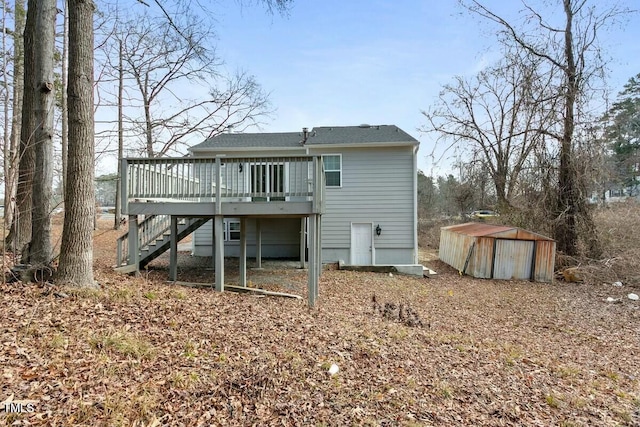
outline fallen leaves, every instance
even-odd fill
[[[102,231],[96,243],[97,275],[104,287],[88,291],[64,290],[70,296],[61,300],[37,285],[3,285],[0,312],[0,399],[35,402],[34,413],[0,413],[0,424],[12,425],[312,425],[637,425],[640,421],[640,376],[637,335],[640,314],[636,302],[626,299],[617,305],[604,302],[610,288],[588,285],[485,281],[460,276],[438,264],[440,274],[428,280],[397,275],[328,270],[322,273],[318,308],[310,309],[301,301],[180,287],[166,283],[167,271],[161,258],[141,277],[116,276],[103,260],[112,255],[115,233]],[[296,269],[249,271],[250,279],[257,287],[305,295],[307,273]],[[185,260],[178,276],[186,280],[211,277],[212,271],[187,267]],[[410,327],[400,321],[400,303],[409,308],[426,327]],[[396,317],[383,317],[385,303],[393,303]],[[383,312],[373,310],[371,294],[375,293]]]

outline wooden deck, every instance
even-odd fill
[[[129,232],[118,239],[117,268],[124,272],[136,272],[164,251],[170,250],[170,280],[177,281],[177,242],[211,218],[214,222],[215,284],[217,290],[224,291],[224,254],[223,225],[224,217],[241,218],[241,240],[240,273],[241,285],[246,285],[246,237],[244,224],[247,218],[271,217],[293,217],[308,218],[309,290],[309,305],[313,306],[318,295],[318,281],[321,270],[321,216],[324,211],[324,175],[321,156],[236,157],[218,156],[219,157],[148,158],[122,159],[120,190],[122,213],[128,216]],[[305,241],[301,238],[301,254],[304,250]]]
[[[132,215],[166,214],[171,215],[223,215],[227,216],[262,215],[305,215],[323,213],[324,197],[324,177],[321,158],[317,156],[275,157],[224,157],[152,158],[122,159],[121,195],[122,213]]]

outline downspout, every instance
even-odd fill
[[[413,214],[414,218],[413,220],[414,228],[414,264],[419,264],[418,236],[418,201],[417,194],[418,190],[417,185],[417,153],[420,146],[415,146],[413,153],[413,206],[414,210]]]

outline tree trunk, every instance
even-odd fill
[[[68,118],[67,95],[66,91],[67,87],[68,77],[67,63],[68,59],[68,44],[69,40],[68,33],[69,19],[68,0],[64,0],[63,35],[63,47],[61,71],[62,84],[61,103],[61,146],[62,168],[62,190],[64,195],[66,184],[67,159],[68,137]]]
[[[564,0],[564,9],[566,17],[564,56],[566,63],[565,68],[566,88],[565,86],[564,104],[563,135],[561,141],[559,177],[555,234],[559,250],[569,255],[575,255],[577,251],[577,233],[575,221],[576,208],[574,201],[575,185],[572,164],[572,138],[574,130],[574,112],[577,88],[576,83],[576,69],[573,48],[572,28],[573,14],[571,7],[571,0]]]
[[[3,97],[3,167],[5,182],[5,200],[11,200],[12,194],[8,182],[9,172],[11,163],[10,136],[10,129],[11,113],[10,106],[11,102],[9,82],[10,78],[8,66],[9,62],[9,56],[5,53],[2,57],[2,75]],[[8,52],[7,45],[8,31],[7,26],[8,4],[3,1],[2,6],[2,52]],[[5,212],[4,219],[4,228],[2,232],[4,238],[4,231],[10,222],[6,222],[10,219]],[[5,211],[8,205],[5,202]]]
[[[35,69],[35,114],[36,126],[34,138],[35,142],[35,167],[38,172],[34,174],[32,195],[33,201],[32,236],[30,247],[31,263],[49,265],[52,259],[51,232],[51,209],[53,174],[53,128],[55,92],[53,65],[54,65],[55,35],[55,25],[57,9],[55,0],[29,0],[29,9],[36,8],[36,19],[34,51]]]
[[[122,163],[121,161],[123,157],[123,104],[124,82],[123,57],[123,50],[122,41],[119,39],[119,61],[118,80],[119,84],[118,89],[118,161],[117,170],[116,193],[115,207],[114,224],[114,229],[119,230],[122,222],[121,220],[122,216],[121,195],[120,191],[121,189]]]
[[[155,155],[153,144],[153,134],[152,121],[150,109],[150,101],[146,93],[143,93],[144,104],[145,122],[146,149],[148,158],[152,158],[156,156]]]
[[[557,242],[557,249],[569,255],[577,255],[579,250],[578,246],[579,236],[582,235],[587,247],[588,255],[595,257],[600,256],[600,248],[592,216],[588,210],[583,192],[581,190],[583,180],[573,162],[573,138],[575,127],[575,105],[580,89],[580,82],[577,70],[573,37],[573,25],[574,11],[572,7],[572,0],[563,0],[566,23],[564,35],[564,54],[565,64],[564,71],[566,81],[564,99],[563,135],[561,141],[560,162],[555,232],[555,238]]]
[[[94,127],[93,104],[93,22],[94,3],[90,0],[69,0],[69,71],[68,94],[69,134],[67,184],[65,191],[65,215],[59,269],[57,275],[57,283],[81,287],[96,287],[93,277],[93,220],[95,212],[94,179]]]
[[[19,153],[21,129],[23,96],[24,88],[24,53],[24,44],[23,35],[25,28],[25,13],[24,0],[16,0],[14,7],[14,20],[15,24],[13,38],[13,90],[12,119],[8,150],[5,150],[5,229],[10,229],[13,223],[16,204],[15,202],[19,163]]]
[[[502,159],[498,157],[496,161],[496,169],[494,177],[494,181],[497,199],[497,207],[500,212],[505,213],[509,210],[510,206],[507,193],[507,178],[509,171],[508,160]]]
[[[6,241],[7,245],[16,253],[23,252],[23,248],[31,241],[32,223],[32,185],[35,166],[35,150],[34,146],[35,120],[33,112],[35,100],[34,36],[36,13],[35,8],[29,8],[27,12],[24,33],[24,53],[23,88],[24,88],[21,119],[18,180],[16,192],[16,214]],[[22,259],[23,264],[29,259]]]

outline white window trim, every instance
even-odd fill
[[[224,222],[224,241],[229,242],[236,242],[240,241],[240,237],[237,238],[239,239],[232,239],[231,236],[231,229],[230,225],[231,223],[235,223],[240,224],[240,220],[238,219],[225,219]],[[239,230],[234,230],[234,232],[239,232]]]
[[[331,185],[333,186],[326,185],[327,190],[328,189],[337,188],[342,188],[343,186],[343,169],[342,154],[340,153],[325,153],[327,154],[322,154],[323,168],[324,166],[324,158],[330,156],[339,156],[340,168],[339,170],[331,169],[333,170],[324,170],[325,174],[325,183],[326,181],[326,172],[339,172],[340,174],[340,181],[339,185]]]

